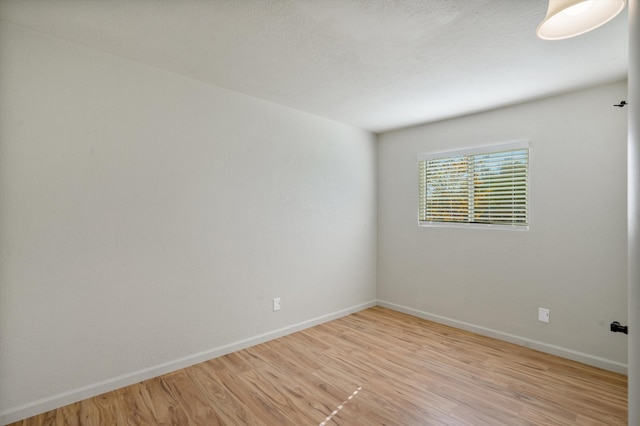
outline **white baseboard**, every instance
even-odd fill
[[[0,424],[4,425],[73,403],[168,373],[219,357],[237,351],[305,329],[320,324],[366,309],[376,305],[376,301],[374,300],[295,324],[195,354],[145,369],[127,374],[32,402],[10,409],[0,413]]]
[[[533,349],[607,370],[623,374],[628,374],[628,366],[626,364],[561,347],[530,339],[465,322],[426,312],[416,309],[381,300],[378,300],[377,305],[428,320],[486,336]]]

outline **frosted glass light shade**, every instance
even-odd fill
[[[538,27],[536,32],[539,37],[546,40],[558,40],[573,37],[585,33],[601,26],[608,22],[620,13],[624,8],[626,4],[626,0],[549,0],[547,15]]]

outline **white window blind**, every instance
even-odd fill
[[[528,225],[528,185],[529,151],[528,142],[470,150],[433,154],[424,154],[419,157],[419,220],[421,225],[471,224],[526,229]]]

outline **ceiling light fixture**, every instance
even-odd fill
[[[587,32],[597,28],[608,22],[620,13],[624,8],[626,4],[627,0],[549,0],[548,10],[544,19],[537,28],[536,33],[541,39],[550,40],[556,40],[570,38]]]

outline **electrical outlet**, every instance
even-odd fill
[[[539,308],[538,319],[540,322],[549,323],[550,313],[549,309],[543,308]]]
[[[273,311],[279,311],[281,308],[281,300],[279,297],[273,299]]]

